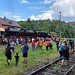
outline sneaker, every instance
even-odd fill
[[[63,65],[62,66],[63,68]]]

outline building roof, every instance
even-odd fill
[[[2,18],[0,18],[0,23],[3,25],[12,26],[17,27],[21,27],[16,21],[12,20],[6,19],[6,17]]]

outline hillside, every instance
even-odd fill
[[[33,21],[35,20],[31,21],[30,20],[29,18],[27,21],[17,21],[19,22],[16,22],[20,24],[22,28],[26,28],[32,30],[46,31],[49,32],[50,29],[50,32],[56,32],[58,37],[59,37],[60,31],[60,21],[59,20],[55,20],[51,21],[49,19],[47,20],[39,20]],[[73,25],[70,24],[72,23],[66,23],[61,21],[61,33],[62,37],[66,37],[73,38],[74,36],[74,30]],[[54,35],[55,35],[55,34],[54,33]]]
[[[75,21],[73,22],[69,22],[67,23],[73,27],[75,27]]]

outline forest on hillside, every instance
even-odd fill
[[[49,32],[50,29],[50,32],[56,32],[58,34],[51,34],[51,36],[57,35],[55,36],[58,37],[59,37],[60,33],[60,23],[61,25],[61,33],[62,37],[64,37],[73,38],[74,36],[74,30],[73,26],[69,23],[66,23],[63,21],[60,22],[60,20],[55,20],[51,21],[50,19],[46,20],[35,20],[37,21],[33,20],[32,21],[29,19],[26,21],[20,21],[16,22],[20,25],[21,25],[21,28],[25,28],[31,30],[44,31],[45,31]]]

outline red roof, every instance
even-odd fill
[[[12,20],[6,19],[6,17],[2,18],[0,18],[0,23],[3,25],[12,26],[17,27],[21,27],[16,21]]]

